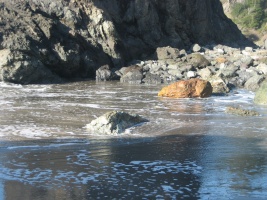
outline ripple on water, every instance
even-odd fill
[[[69,185],[69,187],[84,186],[88,187],[90,184],[90,194],[94,197],[98,197],[104,195],[110,195],[119,198],[130,198],[134,195],[140,195],[145,198],[153,197],[157,195],[172,198],[176,198],[179,196],[189,195],[193,190],[190,186],[195,184],[193,178],[188,186],[184,185],[183,181],[189,181],[184,177],[191,176],[197,176],[204,170],[194,162],[187,160],[184,162],[173,160],[174,161],[165,160],[143,161],[134,160],[128,163],[116,162],[108,162],[91,156],[91,151],[81,150],[77,152],[69,155],[57,162],[62,162],[66,167],[59,169],[53,168],[53,160],[50,161],[50,168],[45,168],[42,164],[42,157],[36,155],[36,160],[31,163],[23,162],[29,155],[29,153],[20,154],[20,162],[8,161],[4,165],[0,164],[1,172],[0,171],[1,179],[8,181],[18,181],[27,184],[41,186],[44,188],[58,187],[59,188],[63,185]],[[38,153],[38,149],[45,147],[33,146],[31,154]],[[9,148],[11,151],[15,148]],[[105,193],[99,194],[100,191]]]

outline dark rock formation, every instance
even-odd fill
[[[8,62],[0,65],[0,80],[18,83],[52,82],[71,78],[94,78],[96,70],[100,67],[107,64],[112,67],[120,68],[133,59],[144,59],[153,54],[157,47],[171,46],[177,48],[189,48],[195,43],[202,45],[209,43],[235,43],[244,39],[237,27],[224,15],[220,0],[170,0],[166,1],[152,0],[54,0],[43,0],[0,0],[0,50],[8,51]],[[12,55],[20,55],[19,58]]]

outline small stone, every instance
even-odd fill
[[[207,80],[209,80],[211,84],[213,89],[213,93],[216,94],[224,94],[229,92],[230,90],[226,83],[221,77],[217,76],[213,76],[209,79]]]
[[[200,52],[202,48],[201,47],[199,44],[194,44],[192,48],[193,52]]]
[[[200,75],[202,79],[206,80],[212,75],[212,71],[208,68],[204,68],[198,71],[198,75]]]
[[[187,73],[187,77],[190,78],[196,78],[197,77],[197,73],[194,71],[188,71]]]
[[[245,51],[249,52],[253,52],[253,48],[251,47],[245,47]]]

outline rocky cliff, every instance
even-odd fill
[[[94,77],[96,69],[106,64],[114,68],[120,68],[133,59],[145,59],[154,53],[157,47],[168,46],[179,48],[188,48],[194,43],[204,44],[212,43],[231,44],[240,42],[244,39],[237,27],[224,15],[222,6],[219,0],[97,0],[11,0],[0,0],[0,80],[4,81],[24,84],[54,82],[71,78],[85,78]]]

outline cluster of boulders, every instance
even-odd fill
[[[215,93],[225,94],[235,87],[241,87],[249,90],[256,91],[255,103],[260,104],[267,104],[267,81],[263,81],[267,78],[267,58],[266,56],[267,50],[261,49],[254,49],[250,47],[239,49],[220,45],[203,47],[195,43],[189,51],[181,50],[170,47],[162,47],[157,49],[153,60],[137,61],[130,65],[117,70],[112,69],[107,65],[100,67],[96,73],[96,81],[119,80],[124,83],[145,84],[171,84],[163,88],[159,91],[158,96],[176,98],[191,98],[198,97],[203,98],[208,97]],[[117,134],[122,133],[129,124],[121,129],[121,124],[129,123],[128,118],[128,114],[123,113],[126,117],[121,118],[122,113],[112,112],[110,112],[91,122],[87,127],[91,131],[97,132],[101,134]],[[244,109],[240,107],[227,107],[225,112],[231,114],[243,116],[257,116],[261,115],[257,111]],[[126,119],[126,121],[120,121]]]
[[[181,50],[169,47],[161,47],[156,49],[154,60],[136,61],[128,66],[117,70],[112,70],[107,67],[98,69],[96,79],[99,80],[109,80],[120,79],[121,82],[133,83],[156,84],[166,84],[175,82],[179,80],[184,80],[194,78],[200,78],[209,81],[213,88],[213,93],[228,93],[233,87],[244,88],[255,92],[260,86],[262,82],[266,79],[267,73],[267,50],[261,49],[254,49],[251,47],[247,47],[243,49],[234,48],[221,45],[201,47],[197,44],[192,46],[190,51]],[[101,73],[101,78],[97,75]],[[103,77],[105,73],[107,76]]]

